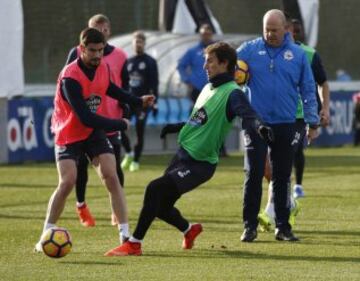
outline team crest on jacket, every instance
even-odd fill
[[[290,50],[288,50],[284,52],[284,58],[285,60],[289,60],[289,61],[293,59],[294,57],[294,55],[292,51]]]
[[[201,108],[195,112],[191,117],[189,121],[189,124],[193,126],[200,126],[206,123],[208,119],[207,113],[205,109],[203,108]]]
[[[89,98],[86,99],[86,103],[88,107],[92,113],[96,113],[97,111],[97,109],[101,103],[101,97],[93,93],[94,94],[90,94]]]
[[[144,70],[146,67],[146,66],[145,62],[140,62],[138,66],[140,70]]]

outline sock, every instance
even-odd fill
[[[191,228],[192,224],[190,222],[189,225],[187,229],[183,232],[184,234],[185,236],[186,234]]]
[[[142,243],[142,240],[137,239],[132,236],[131,236],[129,240],[130,242],[135,243]]]
[[[44,224],[43,233],[45,233],[45,231],[51,228],[56,227],[56,225],[51,223],[46,223]]]
[[[274,223],[275,221],[275,213],[274,206],[273,189],[273,183],[274,182],[270,181],[268,189],[268,201],[264,211],[270,219],[271,223]]]
[[[128,153],[125,153],[125,156],[130,157],[134,158],[132,157],[134,157],[134,152],[132,151]]]
[[[121,223],[123,224],[118,224],[118,226],[120,238],[122,241],[122,237],[130,237],[129,228],[129,224],[127,223]]]
[[[268,197],[268,202],[272,203],[272,204],[274,203],[273,188],[273,182],[271,181],[269,182],[268,191],[268,195],[269,199]]]
[[[86,207],[86,203],[84,202],[76,202],[77,209],[78,208],[85,208]]]
[[[295,208],[296,205],[294,197],[291,195],[290,198],[290,211]]]
[[[270,222],[273,224],[275,221],[275,216],[274,203],[272,202],[268,202],[264,211],[265,211],[265,212],[270,219]]]

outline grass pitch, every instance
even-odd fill
[[[140,257],[103,257],[103,252],[118,245],[118,236],[116,228],[110,226],[110,210],[107,192],[92,170],[87,193],[87,202],[96,219],[97,227],[86,229],[79,224],[75,211],[74,191],[68,200],[65,210],[58,225],[69,229],[73,240],[73,251],[62,259],[53,259],[31,252],[40,234],[48,200],[57,182],[55,164],[30,164],[14,166],[0,166],[0,280],[55,280],[173,280],[308,280],[360,280],[360,148],[347,148],[311,149],[306,150],[307,160],[304,182],[306,197],[301,200],[302,209],[298,216],[294,231],[302,241],[297,243],[279,242],[274,239],[273,233],[259,233],[258,238],[254,243],[241,243],[239,238],[243,229],[241,220],[243,172],[243,159],[241,155],[234,155],[221,161],[214,177],[207,183],[180,199],[177,205],[191,222],[202,222],[204,231],[199,237],[193,250],[185,251],[181,249],[182,235],[175,229],[160,221],[155,221],[145,239],[143,246],[144,255]],[[142,203],[144,188],[149,181],[161,175],[171,156],[145,156],[139,173],[126,173],[126,189],[131,226],[133,230]],[[264,181],[263,205],[266,201],[267,188]]]

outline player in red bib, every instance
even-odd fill
[[[103,54],[103,59],[109,67],[111,81],[117,86],[121,88],[128,89],[129,77],[126,65],[127,55],[122,49],[113,46],[107,43],[107,41],[111,34],[111,29],[110,20],[104,14],[96,14],[89,19],[87,27],[94,28],[103,33],[106,42]],[[88,178],[88,166],[89,162],[86,156],[82,155],[79,160],[77,165],[76,196],[77,201],[76,206],[77,206],[76,210],[82,225],[86,227],[91,227],[95,226],[95,219],[91,213],[85,199],[86,189]],[[127,138],[123,131],[121,135],[119,131],[114,131],[110,132],[107,132],[107,137],[113,147],[116,164],[116,170],[121,186],[124,187],[124,175],[120,165],[121,153],[121,142],[130,143],[123,138]],[[123,107],[127,109],[127,105],[119,102],[110,97],[107,97],[104,112],[105,116],[111,118],[123,118]],[[79,45],[70,50],[66,64],[69,64],[78,58],[81,52]],[[116,217],[112,214],[112,224],[117,225]],[[129,146],[128,150],[131,150],[130,145]]]
[[[47,213],[44,224],[43,233],[48,229],[54,227],[64,208],[67,197],[70,193],[76,181],[77,169],[77,162],[82,154],[86,154],[109,191],[112,209],[119,222],[120,242],[125,241],[129,234],[126,200],[115,169],[115,160],[112,145],[106,137],[106,131],[126,130],[129,125],[129,121],[125,119],[111,119],[105,116],[105,103],[107,96],[138,106],[152,106],[155,96],[144,96],[140,98],[134,97],[111,82],[109,69],[107,65],[102,59],[105,42],[103,34],[94,28],[86,28],[80,34],[80,57],[75,61],[64,67],[59,76],[57,84],[51,128],[55,136],[55,151],[57,167],[59,178],[59,184],[49,200]],[[39,241],[35,247],[35,251],[43,251]]]

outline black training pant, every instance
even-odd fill
[[[194,189],[211,178],[215,171],[216,165],[214,165],[204,161],[197,161],[191,158],[184,149],[180,148],[176,155],[175,155],[163,176],[150,182],[146,189],[144,197],[143,206],[133,236],[137,239],[142,240],[154,219],[157,217],[178,229],[179,231],[183,232],[189,227],[189,222],[184,218],[182,216],[180,212],[174,205],[181,195]]]
[[[269,155],[272,172],[273,190],[273,195],[275,207],[276,221],[276,227],[283,229],[292,229],[288,222],[290,209],[290,177],[293,163],[294,147],[295,122],[290,124],[283,124],[269,125],[273,129],[275,141],[269,145]],[[265,162],[268,146],[265,142],[254,129],[249,129],[245,131],[245,178],[244,189],[243,212],[243,220],[246,228],[256,229],[258,224],[257,218],[260,208],[262,192],[262,181],[264,174]]]

